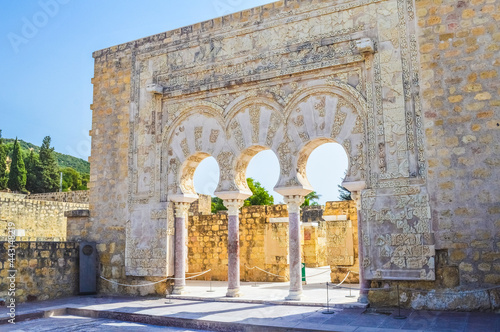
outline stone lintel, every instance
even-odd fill
[[[347,217],[347,215],[323,215],[323,219],[326,221],[344,221],[348,220]]]

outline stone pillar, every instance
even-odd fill
[[[300,234],[301,236],[300,227],[300,206],[304,200],[304,196],[298,195],[291,196],[285,196],[283,201],[288,205],[289,223],[289,258],[290,280],[289,296],[285,300],[300,301],[302,296],[302,287],[301,264],[301,241]]]
[[[187,232],[186,225],[190,203],[184,202],[175,202],[175,257],[174,278],[175,276],[173,294],[178,295],[182,295],[186,284],[185,279],[186,267],[187,249],[186,244]]]
[[[352,199],[356,202],[356,206],[358,218],[358,260],[360,265],[359,270],[359,281],[361,290],[359,294],[358,302],[363,303],[368,303],[368,290],[362,290],[370,287],[370,282],[365,279],[364,275],[363,260],[364,262],[363,243],[363,232],[361,220],[361,196],[360,192],[356,192],[352,191],[351,194]]]
[[[243,205],[244,200],[236,199],[228,199],[224,200],[224,204],[228,209],[228,290],[226,296],[229,297],[240,297],[240,272],[239,243],[239,210]]]

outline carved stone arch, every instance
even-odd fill
[[[348,155],[350,166],[346,177],[346,181],[361,181],[367,179],[367,150],[366,125],[367,119],[366,114],[366,103],[363,96],[353,88],[347,91],[338,88],[343,85],[339,82],[338,86],[331,86],[325,85],[313,87],[303,90],[291,99],[286,109],[286,127],[290,142],[289,146],[295,147],[295,153],[291,155],[293,171],[290,175],[281,174],[278,188],[290,187],[312,190],[305,172],[306,164],[311,152],[319,145],[329,142],[336,142],[342,144]],[[354,89],[356,96],[352,95]]]
[[[197,195],[196,191],[194,187],[194,174],[197,168],[202,161],[212,155],[202,152],[197,152],[187,158],[182,164],[178,173],[178,181],[181,193],[185,196],[196,197]]]
[[[282,108],[277,102],[271,99],[263,97],[249,97],[232,104],[226,115],[226,132],[232,147],[241,152],[250,147],[256,145],[263,146],[272,149],[276,149],[279,142],[278,136],[283,132],[284,126],[284,118]]]
[[[354,106],[359,115],[365,117],[367,116],[368,106],[366,99],[360,92],[348,84],[337,80],[331,80],[328,85],[319,85],[299,90],[290,98],[285,110],[285,116],[288,121],[291,114],[302,100],[314,94],[323,93],[327,93],[338,95]]]
[[[190,182],[197,166],[202,160],[211,155],[216,156],[226,143],[224,124],[219,110],[206,108],[202,105],[198,105],[180,116],[173,122],[167,134],[164,133],[162,145],[162,174],[161,179],[162,197],[163,201],[167,195],[179,195],[193,191]]]
[[[179,112],[179,116],[170,124],[168,124],[166,129],[162,133],[162,142],[168,145],[171,141],[175,130],[177,128],[190,117],[194,115],[198,115],[202,114],[215,119],[218,121],[221,128],[225,127],[224,121],[222,115],[223,109],[216,104],[203,101],[199,101],[194,105],[190,105],[185,107]]]

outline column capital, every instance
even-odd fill
[[[228,209],[228,215],[234,215],[238,216],[239,214],[239,209],[243,206],[244,202],[244,200],[240,199],[224,199],[223,202],[224,202],[224,206]]]
[[[299,195],[287,195],[289,196],[284,196],[284,201],[288,206],[288,212],[291,213],[299,213],[300,211],[300,207],[304,201],[305,196]]]
[[[175,217],[180,218],[185,218],[188,213],[190,207],[190,203],[184,202],[175,202],[174,205],[175,213]]]
[[[366,187],[366,182],[364,181],[356,181],[354,182],[344,182],[343,181],[342,186],[349,190],[351,193],[351,198],[356,202],[356,206],[358,210],[358,212],[361,208],[361,193]]]

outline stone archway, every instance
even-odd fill
[[[310,189],[303,172],[309,149],[319,140],[333,140],[343,145],[349,156],[350,169],[344,186],[354,191],[358,201],[363,260],[360,267],[368,280],[434,280],[434,243],[427,186],[427,171],[419,85],[418,45],[414,25],[414,7],[410,1],[340,1],[336,3],[308,1],[286,1],[250,10],[238,15],[213,20],[96,52],[95,103],[92,160],[97,167],[93,174],[93,183],[114,183],[111,195],[116,198],[112,206],[105,205],[104,191],[92,194],[93,207],[100,223],[124,229],[124,238],[117,240],[125,252],[123,273],[114,272],[117,280],[170,275],[174,259],[169,247],[174,229],[174,209],[178,218],[185,218],[185,205],[195,197],[190,182],[192,170],[200,158],[210,154],[217,160],[221,171],[217,194],[233,204],[232,215],[237,216],[237,206],[248,193],[241,180],[249,148],[258,146],[272,150],[280,162],[280,177],[276,190],[287,197],[290,213],[296,213],[301,199]],[[155,248],[147,263],[143,257],[148,248]],[[250,26],[248,17],[262,24]],[[114,146],[116,151],[106,151],[109,146]],[[300,289],[293,294],[298,299]]]
[[[274,151],[280,162],[280,179],[274,189],[285,197],[289,214],[289,249],[291,286],[289,299],[297,301],[301,297],[299,208],[305,195],[312,190],[305,175],[305,164],[313,148],[325,142],[336,141],[342,143],[351,159],[347,180],[360,182],[366,178],[366,132],[365,103],[361,104],[356,100],[365,100],[357,91],[354,97],[348,88],[343,90],[341,81],[328,85],[309,82],[309,86],[291,93],[287,101],[280,104],[256,91],[239,95],[223,109],[216,111],[207,103],[180,112],[176,122],[167,131],[168,142],[164,145],[168,156],[166,184],[169,200],[175,202],[176,224],[185,224],[186,216],[182,209],[197,197],[192,182],[196,167],[205,158],[211,155],[216,156],[220,169],[220,177],[216,195],[223,199],[229,210],[228,243],[229,269],[229,285],[228,296],[239,296],[239,266],[238,245],[239,208],[251,193],[246,183],[246,169],[250,161],[258,152],[268,149]],[[176,274],[179,279],[186,268],[178,267],[176,262]],[[184,246],[184,240],[176,236],[176,245]],[[181,293],[183,285],[179,282],[176,292]],[[176,248],[176,253],[182,253],[184,248]],[[184,260],[176,259],[183,264]]]

